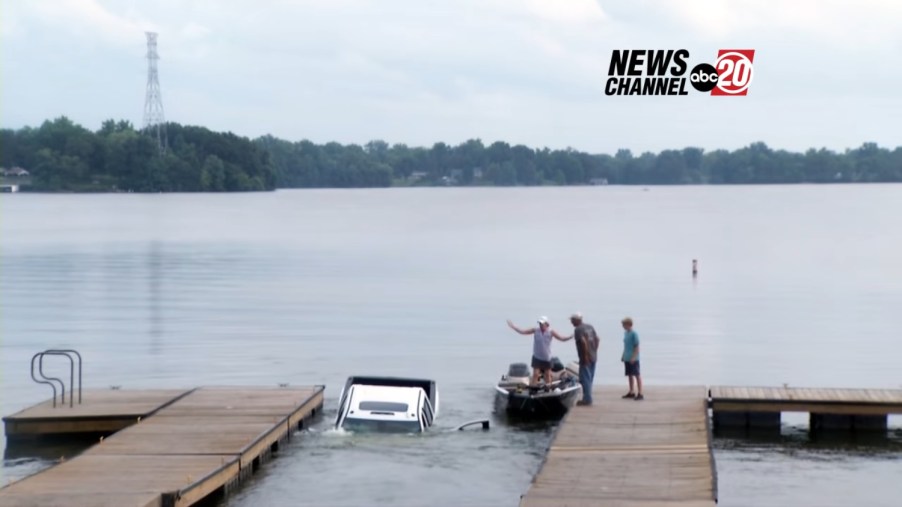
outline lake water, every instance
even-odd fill
[[[325,417],[226,501],[227,506],[378,505],[515,506],[539,466],[553,428],[514,428],[496,420],[491,431],[445,432],[459,422],[491,415],[493,384],[510,362],[529,360],[531,341],[505,328],[507,317],[526,327],[543,314],[561,331],[568,331],[567,315],[581,310],[602,336],[596,383],[625,385],[619,361],[622,316],[632,316],[642,340],[645,384],[716,384],[902,388],[902,185],[844,186],[498,188],[458,189],[305,190],[223,195],[0,195],[0,414],[7,415],[49,397],[45,387],[31,382],[28,371],[31,354],[47,348],[76,348],[85,356],[85,387],[157,388],[208,385],[326,384]],[[770,439],[715,439],[721,506],[788,505],[899,505],[902,486],[902,428],[893,417],[887,440],[810,441],[806,416],[787,417],[781,437]],[[423,376],[436,379],[443,398],[437,430],[422,436],[348,436],[329,431],[343,380],[352,373]],[[36,457],[7,456],[0,471],[0,483],[29,474],[51,463]],[[576,356],[571,343],[553,346],[566,363]],[[691,259],[699,259],[700,276],[691,278]]]

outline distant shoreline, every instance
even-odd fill
[[[0,167],[5,175],[27,175],[32,185],[19,187],[20,192],[111,193],[208,192],[269,191],[286,188],[525,187],[605,185],[651,186],[674,185],[741,185],[883,183],[902,182],[902,145],[891,150],[869,142],[843,152],[812,148],[803,153],[774,150],[760,142],[732,151],[720,150],[708,151],[694,147],[635,155],[624,148],[611,155],[513,145],[500,141],[485,146],[480,139],[472,139],[454,146],[439,142],[427,149],[375,140],[364,145],[282,140],[268,135],[253,140],[200,127],[166,123],[163,141],[123,121],[107,120],[95,133],[61,117],[44,123],[38,128],[0,129]]]
[[[458,186],[436,185],[420,185],[416,186],[402,185],[383,187],[291,187],[277,188],[269,190],[224,192],[200,191],[168,191],[146,192],[111,191],[75,191],[19,190],[13,193],[33,195],[139,195],[174,194],[188,195],[193,194],[249,194],[270,193],[282,190],[298,191],[367,190],[419,190],[436,189],[459,190],[489,190],[543,188],[584,188],[597,187],[624,188],[628,187],[647,190],[651,188],[726,187],[772,187],[783,186],[787,187],[810,186],[857,186],[900,185],[902,182],[840,182],[832,183],[801,182],[797,183],[735,183],[681,184],[619,184],[597,185],[534,185],[506,186],[484,185]],[[11,192],[4,191],[0,194]]]

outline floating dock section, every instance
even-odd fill
[[[104,389],[106,390],[85,390],[82,403],[71,406],[61,403],[56,406],[49,400],[16,413],[3,419],[7,441],[13,443],[20,441],[44,439],[48,437],[70,437],[104,435],[114,433],[130,426],[189,394],[193,390],[143,390],[137,391]]]
[[[105,399],[87,391],[81,408],[36,406],[4,419],[10,440],[57,434],[104,433],[129,421],[128,427],[101,441],[80,455],[0,489],[0,507],[177,507],[193,505],[212,495],[224,493],[250,474],[296,431],[322,410],[324,386],[300,388],[207,387],[186,391],[110,391]],[[104,405],[111,409],[107,414],[101,410]]]
[[[809,426],[811,431],[828,430],[886,431],[889,414],[902,414],[902,389],[860,389],[712,386],[710,390],[710,401],[715,428],[765,428],[778,429],[781,424],[781,412],[806,412],[810,414]]]

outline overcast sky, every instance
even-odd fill
[[[142,123],[146,81],[146,30],[159,32],[159,73],[166,120],[254,137],[267,134],[286,139],[361,144],[373,139],[425,147],[439,141],[456,144],[470,138],[554,148],[570,147],[595,153],[611,153],[620,147],[640,151],[693,146],[734,149],[758,141],[791,151],[824,146],[838,151],[870,140],[891,148],[902,144],[902,0],[757,0],[615,1],[577,0],[247,0],[3,0],[0,6],[0,126],[7,128],[33,126],[62,114],[95,131],[107,117]],[[747,97],[713,97],[693,91],[685,97],[607,97],[603,91],[612,50],[617,49],[689,49],[689,64],[713,63],[719,48],[755,48],[755,74]]]

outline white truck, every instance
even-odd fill
[[[339,408],[335,426],[354,432],[392,432],[409,433],[422,432],[432,425],[439,412],[439,399],[435,380],[391,377],[353,376],[348,378],[340,396]]]

